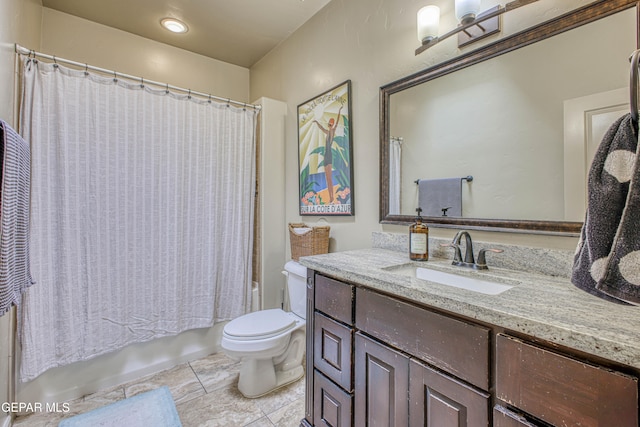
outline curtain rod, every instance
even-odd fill
[[[28,49],[15,43],[15,50],[17,54],[25,55],[42,58],[53,61],[55,63],[59,62],[81,68],[85,70],[90,70],[105,74],[112,75],[118,78],[123,78],[133,81],[137,81],[156,86],[160,88],[170,89],[175,91],[184,92],[185,94],[194,95],[210,100],[214,100],[221,101],[228,104],[233,104],[247,108],[251,108],[259,112],[263,108],[259,105],[255,105],[220,97],[167,84],[145,79],[141,77],[134,76],[82,63],[62,58]]]

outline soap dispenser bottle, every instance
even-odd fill
[[[422,208],[416,208],[417,213],[416,222],[410,226],[409,230],[410,236],[410,259],[418,261],[427,261],[429,256],[428,251],[428,237],[429,231],[427,225],[422,222],[421,212]]]

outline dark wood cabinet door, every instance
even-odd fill
[[[349,392],[353,391],[352,383],[352,360],[353,330],[341,324],[318,312],[314,313],[314,352],[313,356],[315,368],[316,368],[344,389]]]
[[[352,424],[352,396],[343,390],[315,369],[314,374],[314,426],[319,427],[350,427]]]
[[[382,345],[357,332],[355,340],[355,406],[354,413],[355,421],[354,425],[360,427],[408,427],[408,393],[409,371],[409,358],[405,355],[390,348]]]
[[[489,395],[412,359],[410,365],[409,404],[410,426],[415,427],[421,426],[430,427],[487,427],[489,423]]]

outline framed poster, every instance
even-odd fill
[[[299,199],[300,215],[354,215],[353,202],[353,184],[351,117],[351,80],[347,81],[299,105],[298,110],[299,176]]]

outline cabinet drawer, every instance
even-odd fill
[[[357,289],[356,320],[357,328],[362,330],[384,342],[403,350],[484,390],[489,390],[489,329],[451,318],[413,305],[359,288]]]
[[[325,316],[320,313],[316,312],[314,316],[314,361],[315,367],[338,384],[347,391],[352,391],[352,353],[353,331],[349,328]]]
[[[350,325],[353,324],[353,286],[344,283],[318,274],[315,281],[315,305],[316,309],[321,311],[333,318]]]
[[[313,422],[316,427],[324,426],[331,427],[348,427],[352,426],[352,396],[341,389],[317,371],[314,371],[314,418]]]
[[[637,378],[581,362],[503,335],[498,335],[496,341],[496,397],[542,420],[554,425],[571,426],[609,426],[613,425],[617,427],[638,426],[638,387]]]

